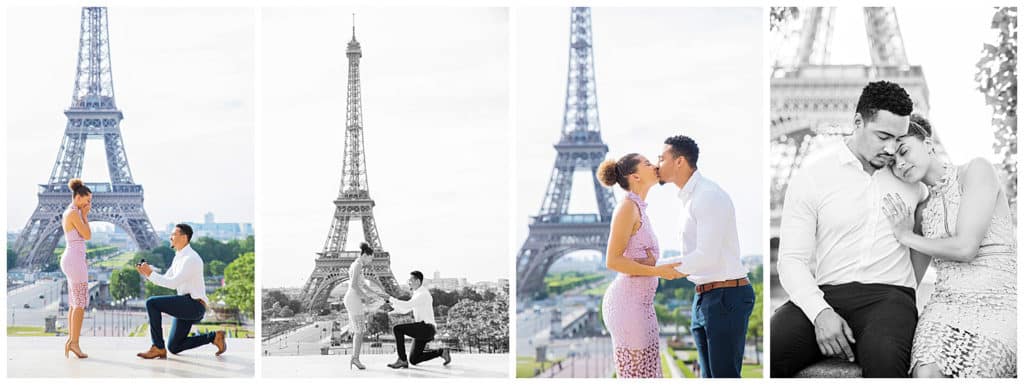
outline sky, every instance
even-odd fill
[[[356,36],[362,47],[361,70],[366,158],[370,193],[376,204],[374,214],[382,245],[390,253],[392,270],[401,283],[412,269],[431,277],[436,270],[444,277],[467,278],[469,282],[509,279],[509,171],[510,164],[508,11],[503,8],[268,8],[263,10],[262,83],[262,125],[260,141],[260,265],[263,287],[301,287],[311,274],[317,252],[321,252],[331,224],[340,185],[343,153],[347,72],[346,45],[351,38],[351,13],[356,13]],[[347,250],[358,249],[362,226],[352,222]]]
[[[616,159],[629,152],[637,152],[655,161],[667,137],[682,134],[695,138],[701,150],[698,166],[704,176],[718,183],[731,197],[735,205],[742,256],[762,254],[763,133],[763,115],[762,10],[757,8],[593,8],[592,17],[597,90],[602,135],[609,148],[608,157]],[[556,156],[553,144],[559,141],[566,88],[569,30],[569,8],[519,8],[517,26],[516,168],[518,182],[515,213],[515,255],[528,233],[528,218],[538,213]],[[681,250],[681,206],[675,185],[653,186],[648,195],[648,211],[662,250]],[[570,212],[596,212],[596,201],[587,174],[577,171]],[[618,186],[613,191],[620,203],[626,194]]]
[[[993,140],[991,125],[992,110],[985,103],[984,96],[977,89],[977,83],[974,79],[976,64],[981,57],[983,43],[994,43],[997,32],[989,28],[994,10],[990,7],[943,7],[915,8],[897,7],[896,11],[909,63],[922,66],[929,91],[929,118],[953,163],[965,163],[976,157],[985,157],[992,161],[997,160],[991,148]],[[859,8],[847,7],[837,9],[831,52],[832,64],[868,64],[870,59],[863,21],[863,11]]]
[[[254,222],[254,129],[253,100],[254,14],[252,9],[236,8],[110,7],[108,11],[111,56],[116,103],[124,115],[120,128],[134,180],[145,188],[145,208],[154,227],[162,230],[170,222],[190,221],[201,222],[206,212],[213,212],[219,222]],[[6,20],[7,44],[6,70],[7,91],[7,230],[21,229],[37,205],[37,185],[48,181],[62,139],[67,120],[62,111],[69,107],[75,78],[81,12],[79,7],[9,7]],[[102,140],[90,140],[87,145],[82,178],[89,182],[109,182]]]

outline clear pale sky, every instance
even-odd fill
[[[991,110],[985,103],[984,97],[978,90],[974,78],[983,43],[995,43],[996,31],[989,28],[994,11],[991,7],[974,6],[950,8],[915,8],[897,7],[896,11],[909,63],[922,66],[929,90],[930,120],[952,160],[959,164],[980,156],[995,160],[992,150]],[[832,62],[837,64],[848,63],[870,63],[870,58],[863,25],[863,14],[860,8],[847,7],[837,9],[832,48]]]
[[[616,158],[635,151],[655,161],[667,137],[682,134],[695,138],[701,150],[698,166],[704,176],[713,180],[730,194],[736,208],[741,250],[743,256],[762,253],[762,175],[763,113],[762,12],[759,8],[593,8],[592,15],[597,92],[603,138],[609,147],[609,157]],[[559,140],[566,87],[569,29],[569,8],[519,8],[518,13],[517,148],[517,178],[515,254],[527,235],[528,217],[538,213],[556,155],[552,145]],[[653,186],[648,196],[648,212],[662,249],[681,249],[680,203],[675,185]],[[597,212],[593,189],[584,173],[578,172],[570,212]],[[625,199],[623,190],[614,188],[618,201]]]
[[[356,12],[356,35],[364,50],[361,62],[366,154],[370,193],[376,204],[374,213],[382,244],[392,257],[392,269],[401,283],[412,269],[431,277],[436,269],[444,277],[463,277],[472,282],[509,277],[508,219],[510,138],[508,127],[508,11],[503,8],[402,8],[269,8],[263,10],[262,86],[263,102],[260,196],[260,265],[263,287],[302,286],[311,274],[316,252],[321,251],[329,230],[340,183],[343,154],[347,71],[346,46],[351,37],[351,13]],[[363,235],[350,235],[349,250],[357,249]],[[355,221],[349,229],[362,229]]]
[[[220,222],[252,222],[254,218],[254,122],[253,118],[254,22],[253,9],[237,8],[110,7],[108,13],[114,87],[117,105],[124,113],[121,129],[134,180],[145,188],[145,207],[154,226],[162,230],[168,222],[201,221],[205,212],[213,212]],[[7,43],[7,145],[7,229],[22,229],[37,204],[37,185],[47,182],[59,149],[66,122],[63,111],[69,106],[74,83],[81,14],[80,7],[26,7],[8,9],[6,21]],[[109,181],[102,140],[91,140],[87,145],[83,176],[86,181]],[[182,28],[182,20],[188,20],[187,28]]]

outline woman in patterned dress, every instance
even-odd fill
[[[65,238],[65,248],[60,260],[60,266],[67,280],[69,304],[70,308],[68,315],[68,338],[66,342],[64,354],[67,359],[69,352],[73,352],[77,358],[85,358],[89,356],[82,352],[79,343],[85,309],[88,305],[88,268],[86,260],[86,248],[85,241],[91,239],[91,231],[88,223],[88,215],[91,209],[91,190],[80,179],[76,178],[69,181],[68,186],[72,194],[72,202],[64,212],[62,222]]]
[[[619,378],[662,377],[659,353],[658,324],[654,309],[654,298],[660,277],[668,279],[680,278],[685,276],[674,269],[679,263],[655,266],[659,253],[657,241],[646,212],[645,198],[650,188],[658,182],[657,169],[643,156],[636,154],[627,154],[617,161],[607,160],[598,167],[597,176],[605,186],[617,185],[627,191],[627,199],[620,203],[613,216],[606,255],[608,269],[620,272],[607,289],[602,302],[602,312],[604,323],[612,338],[615,362]]]
[[[361,254],[349,267],[349,284],[343,300],[349,319],[349,331],[353,337],[353,351],[350,361],[350,369],[354,366],[361,370],[366,368],[359,360],[363,339],[366,329],[366,312],[365,303],[372,301],[371,294],[381,297],[381,293],[376,293],[367,283],[364,268],[371,262],[374,252],[373,248],[367,242],[362,242],[360,246]],[[382,287],[379,292],[384,292]]]
[[[938,157],[928,121],[915,117],[910,125],[909,134],[899,140],[892,172],[906,182],[921,182],[929,187],[930,195],[916,210],[922,236],[911,230],[915,221],[909,208],[897,197],[886,197],[884,206],[898,241],[914,250],[931,256],[937,275],[934,290],[919,318],[912,347],[911,372],[914,377],[1016,377],[1016,248],[1015,231],[1006,195],[991,165],[981,157],[959,166],[951,164]]]

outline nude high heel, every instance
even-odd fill
[[[350,360],[350,370],[351,370],[353,366],[354,366],[361,370],[365,370],[365,366],[359,362],[359,361],[356,357],[352,357]]]
[[[73,353],[77,358],[81,359],[88,358],[87,354],[83,353],[77,343],[72,344],[70,341],[65,348],[65,352],[66,358],[69,351]]]

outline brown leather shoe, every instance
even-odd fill
[[[167,353],[165,349],[161,349],[153,345],[148,351],[139,353],[138,352],[137,356],[145,359],[152,359],[157,358],[166,359]]]
[[[212,344],[219,348],[215,354],[217,357],[227,350],[225,335],[224,331],[216,331]]]

